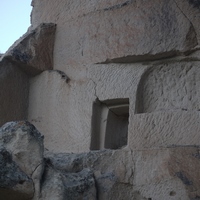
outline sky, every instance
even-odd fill
[[[18,39],[25,33],[30,25],[30,16],[32,8],[31,5],[31,0],[0,0],[0,53],[5,53],[8,48]]]

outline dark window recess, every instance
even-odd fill
[[[126,145],[127,145],[128,129],[129,113],[129,99],[110,99],[112,100],[101,101],[101,103],[98,99],[94,104],[93,106],[92,127],[91,148],[91,150],[106,149],[117,149],[121,148]]]

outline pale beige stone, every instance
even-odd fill
[[[130,101],[129,110],[128,145],[135,149],[134,144],[141,140],[135,140],[135,128],[138,123],[139,130],[136,134],[139,138],[141,126],[145,119],[152,116],[159,120],[159,114],[145,115],[140,125],[138,113],[146,113],[176,111],[190,111],[191,113],[185,116],[192,116],[194,110],[194,123],[197,123],[196,118],[199,107],[199,61],[199,54],[198,50],[199,32],[197,23],[198,11],[193,2],[167,1],[160,0],[152,1],[128,1],[116,0],[108,1],[74,1],[70,0],[66,1],[61,0],[54,2],[33,0],[32,3],[33,7],[32,16],[32,26],[34,27],[43,22],[57,23],[57,29],[54,50],[54,69],[62,71],[68,77],[67,81],[55,71],[49,71],[31,79],[30,87],[28,119],[37,126],[46,137],[45,144],[47,148],[55,152],[77,152],[88,151],[91,146],[91,135],[93,127],[94,111],[93,106],[97,98],[101,103],[110,100],[126,98]],[[169,113],[161,114],[160,127],[167,131],[166,119]],[[181,124],[174,138],[178,139],[181,125],[185,122],[179,113],[174,113]],[[156,144],[156,137],[146,141],[144,148]],[[146,123],[144,134],[151,129],[151,124]],[[198,134],[193,128],[192,133],[196,138]],[[116,62],[121,64],[105,64],[111,62]],[[171,140],[166,140],[166,144],[171,144]],[[100,143],[104,146],[104,139]],[[92,63],[105,63],[94,65]],[[200,127],[196,125],[196,131]],[[187,130],[183,133],[187,136]],[[141,147],[137,143],[135,147]]]
[[[65,65],[77,65],[106,62],[131,62],[149,60],[153,60],[176,55],[182,52],[186,52],[198,45],[198,41],[196,35],[196,30],[186,16],[180,9],[175,1],[171,0],[166,2],[162,0],[150,1],[122,1],[117,0],[113,1],[103,1],[99,2],[86,0],[82,1],[65,1],[61,0],[50,3],[48,0],[44,1],[34,1],[33,5],[32,20],[33,27],[40,23],[45,22],[52,22],[57,24],[57,30],[54,59],[55,59],[54,67],[66,72]]]
[[[101,101],[112,99],[128,98],[130,103],[129,108],[128,142],[133,149],[163,145],[182,144],[199,145],[198,133],[199,127],[198,121],[199,101],[199,62],[191,62],[171,63],[170,60],[162,64],[158,63],[151,67],[151,65],[129,64],[117,64],[101,65],[101,67],[94,65],[89,68],[85,80],[81,82],[70,80],[67,82],[57,71],[45,72],[39,76],[32,79],[29,100],[29,120],[36,125],[45,136],[45,144],[49,150],[56,152],[76,152],[87,151],[90,149],[90,145],[94,114],[92,108],[97,98]],[[193,139],[190,140],[188,131],[193,135]],[[151,115],[145,113],[151,113],[154,112],[159,112]],[[153,125],[153,120],[155,120],[155,125]],[[140,115],[137,113],[144,113]]]
[[[148,113],[160,111],[167,111],[171,110],[176,111],[200,111],[200,89],[200,62],[194,62],[190,62],[170,63],[156,65],[156,64],[144,73],[139,85],[138,89],[137,104],[137,109],[136,113]]]
[[[137,88],[141,76],[147,68],[148,66],[137,64],[128,64],[124,65],[120,64],[111,64],[109,65],[102,65],[100,68],[99,65],[93,65],[88,68],[85,78],[78,81],[72,80],[67,81],[56,71],[46,71],[30,80],[30,87],[28,119],[32,123],[45,135],[45,146],[50,150],[56,152],[79,152],[88,151],[90,148],[93,105],[97,98],[100,100],[120,98],[130,98],[130,113],[135,114],[135,107]]]
[[[152,200],[198,199],[200,195],[199,186],[199,155],[200,127],[199,122],[200,100],[200,64],[199,43],[200,39],[199,20],[199,3],[193,0],[183,1],[178,0],[134,1],[113,0],[109,1],[73,0],[44,1],[33,0],[32,23],[29,34],[37,34],[31,39],[26,35],[19,41],[2,57],[1,62],[9,67],[12,76],[6,76],[3,80],[1,97],[6,96],[4,103],[9,100],[10,94],[6,89],[6,85],[13,89],[17,78],[22,77],[17,87],[24,86],[11,96],[25,106],[12,116],[11,112],[15,104],[7,104],[0,117],[4,120],[26,117],[45,135],[45,145],[53,154],[49,152],[45,156],[45,169],[43,174],[43,157],[41,147],[29,145],[23,145],[17,140],[7,147],[13,150],[14,159],[22,169],[26,170],[31,176],[35,185],[35,199],[85,199],[114,200],[119,199]],[[120,137],[120,132],[112,131],[116,127],[122,128],[119,121],[108,117],[111,110],[113,115],[120,114],[124,112],[127,116],[126,127],[127,133]],[[87,152],[94,149],[114,148],[106,143],[112,143],[112,137],[123,139],[127,135],[123,146],[117,146],[118,150],[92,151],[88,153],[77,154],[57,153],[62,152]],[[29,95],[27,99],[28,76],[14,67],[13,63],[19,65],[26,73],[31,74]],[[107,142],[107,126],[112,119],[111,137]],[[23,57],[27,52],[35,58],[28,61]],[[24,155],[24,149],[30,149],[31,159]],[[15,50],[21,50],[22,45],[22,59],[16,56]],[[13,82],[9,82],[15,71],[17,75]],[[99,145],[92,145],[94,136]],[[40,51],[46,45],[49,52]],[[95,111],[95,102],[101,106]],[[47,28],[48,36],[43,33],[43,29]],[[41,25],[37,28],[40,23],[52,23],[47,25]],[[57,24],[57,31],[55,36],[55,27],[53,23]],[[1,68],[4,75],[7,69]],[[117,114],[114,109],[121,109]],[[9,116],[4,115],[8,109]],[[112,102],[123,102],[118,105]],[[22,139],[28,139],[25,134]],[[7,105],[11,105],[10,111]],[[37,32],[32,31],[35,27]],[[102,108],[107,111],[103,113]],[[23,93],[26,97],[24,101]]]
[[[199,116],[200,118],[199,112],[179,111],[170,111],[168,112],[159,112],[147,114],[148,113],[142,114],[137,114],[132,117],[132,121],[129,125],[129,139],[128,137],[129,144],[130,149],[139,149],[154,148],[171,146],[188,145],[199,145],[200,136],[199,133],[200,129],[199,122]]]

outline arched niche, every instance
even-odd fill
[[[163,111],[200,111],[200,62],[178,62],[174,63],[163,64],[157,65],[150,68],[144,73],[140,81],[137,92],[136,109],[136,113],[149,113]]]

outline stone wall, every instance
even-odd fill
[[[107,132],[111,122],[121,124],[121,129],[125,130],[123,123],[119,118],[112,117],[109,113],[110,107],[106,112],[104,104],[108,101],[114,102],[118,99],[129,99],[127,115],[128,121],[127,148],[151,148],[155,146],[199,144],[198,125],[198,115],[200,107],[199,101],[200,71],[199,62],[200,54],[199,50],[200,32],[198,23],[200,15],[198,2],[191,0],[172,0],[168,1],[160,0],[141,1],[133,0],[126,1],[120,0],[105,1],[87,0],[59,0],[54,2],[33,0],[32,4],[33,8],[31,18],[33,29],[42,23],[57,23],[53,60],[53,71],[46,71],[30,79],[30,85],[28,118],[45,136],[45,144],[47,148],[55,152],[81,152],[93,149],[103,149],[108,140],[113,141],[116,135]],[[193,140],[188,140],[188,134],[192,134]],[[158,136],[162,138],[162,142],[157,141]],[[192,123],[184,123],[192,118]],[[122,148],[117,143],[115,148]],[[117,105],[120,110],[124,106]],[[109,122],[103,122],[102,118]],[[109,144],[114,148],[115,144]],[[153,134],[149,135],[152,130]]]

